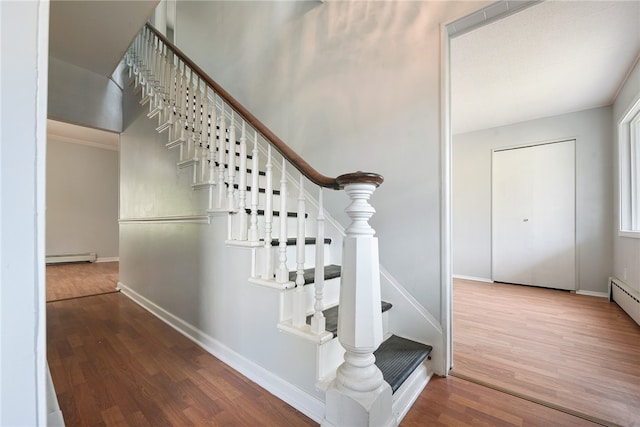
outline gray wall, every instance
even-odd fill
[[[380,172],[386,179],[370,200],[377,211],[370,222],[379,236],[381,264],[438,320],[441,312],[441,262],[440,75],[441,23],[452,21],[486,5],[481,2],[360,2],[178,2],[176,34],[179,47],[305,159],[322,173],[334,176],[359,170]],[[344,210],[347,204],[347,197],[340,192],[327,192],[325,206],[343,225],[348,223]]]
[[[44,183],[46,135],[46,102],[48,38],[48,2],[31,1],[25,2],[13,2],[1,1],[0,6],[0,89],[1,93],[0,200],[0,426],[27,426],[46,425],[46,351],[44,261]]]
[[[118,195],[119,177],[118,162],[119,152],[75,143],[56,140],[54,136],[50,136],[47,142],[47,204],[46,227],[46,255],[54,255],[96,252],[99,258],[111,258],[118,257]]]
[[[616,219],[614,231],[614,256],[613,275],[623,280],[628,284],[640,292],[640,238],[624,237],[618,235],[619,225]],[[617,134],[618,132],[617,125],[627,111],[640,96],[640,60],[627,79],[616,100],[613,107],[613,116],[615,128],[614,133],[615,137],[614,144],[616,148],[614,160],[615,169],[617,172],[618,158],[617,150],[618,138]],[[616,218],[619,218],[618,189],[618,173],[616,172],[614,176],[616,185],[611,187],[616,197],[616,202],[614,205]]]
[[[584,291],[607,292],[607,278],[611,273],[613,258],[613,246],[611,231],[614,223],[612,186],[613,182],[613,131],[611,106],[525,122],[511,125],[453,136],[453,164],[452,168],[453,184],[453,271],[455,275],[491,280],[491,149],[571,138],[576,138],[576,246],[577,288]]]
[[[122,89],[112,80],[88,70],[50,56],[49,63],[48,116],[49,118],[84,126],[118,132],[122,132]]]

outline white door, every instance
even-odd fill
[[[494,281],[575,290],[575,140],[493,151],[492,160],[492,268]]]

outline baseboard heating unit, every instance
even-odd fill
[[[77,262],[95,262],[97,259],[97,255],[94,251],[90,253],[74,254],[54,255],[46,256],[46,264],[68,263]]]
[[[634,321],[640,325],[640,293],[621,280],[614,277],[609,278],[609,293],[610,299],[618,304]]]

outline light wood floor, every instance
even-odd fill
[[[82,298],[55,301],[47,303],[48,359],[62,412],[67,426],[193,426],[210,425],[243,426],[297,426],[316,425],[311,420],[228,367],[121,294],[113,293]],[[433,426],[593,426],[585,420],[453,377],[433,379],[402,422],[402,427]]]
[[[48,265],[46,268],[46,302],[58,300],[98,294],[109,292],[115,292],[118,282],[119,262],[105,262],[103,263],[80,263],[58,264]]]
[[[614,303],[610,303],[607,299],[573,294],[569,292],[515,285],[455,280],[453,294],[454,372],[525,395],[555,404],[624,426],[640,426],[640,328]]]

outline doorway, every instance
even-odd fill
[[[479,285],[485,285],[483,291],[502,286],[510,290],[532,290],[560,295],[568,297],[566,305],[561,305],[554,322],[550,322],[546,330],[540,327],[535,331],[541,336],[554,334],[561,331],[569,336],[573,333],[579,334],[603,329],[606,322],[595,322],[592,329],[583,324],[578,327],[571,328],[562,322],[571,310],[568,302],[584,296],[571,293],[531,287],[493,284],[492,241],[491,194],[491,167],[492,157],[495,149],[512,148],[514,143],[537,141],[558,141],[564,138],[571,141],[575,136],[576,155],[575,166],[577,171],[576,180],[578,191],[575,197],[578,215],[576,220],[578,241],[576,261],[577,271],[573,279],[574,287],[580,292],[590,289],[599,290],[596,284],[592,288],[584,285],[600,274],[600,270],[591,267],[599,264],[599,258],[606,259],[606,263],[601,264],[601,270],[609,270],[613,261],[606,250],[601,250],[596,246],[601,242],[610,242],[614,219],[596,223],[584,219],[592,217],[595,211],[603,210],[595,216],[606,215],[604,211],[611,208],[613,201],[606,197],[606,192],[611,193],[612,182],[600,193],[596,194],[591,191],[591,187],[600,185],[598,180],[610,180],[610,176],[613,172],[604,165],[600,166],[602,173],[595,180],[593,176],[586,178],[595,169],[584,163],[599,158],[611,158],[607,148],[598,148],[600,154],[595,155],[587,145],[592,144],[586,141],[598,132],[602,141],[597,143],[599,147],[605,147],[606,143],[610,144],[612,133],[610,127],[594,132],[590,130],[588,121],[600,114],[604,116],[607,112],[595,111],[586,114],[586,109],[569,114],[565,112],[553,119],[551,114],[535,116],[530,116],[525,120],[509,122],[521,124],[528,120],[527,125],[520,127],[509,127],[509,123],[496,123],[492,126],[480,127],[455,134],[481,133],[485,142],[502,138],[499,145],[493,145],[489,142],[475,149],[462,169],[476,185],[482,180],[482,185],[465,188],[466,193],[474,202],[466,206],[468,215],[476,218],[471,226],[456,224],[456,211],[459,211],[454,199],[452,220],[454,225],[452,233],[466,233],[473,237],[467,240],[469,244],[463,249],[485,269],[477,268],[478,274],[460,273],[455,264],[455,255],[460,247],[452,235],[453,273],[469,275]],[[501,378],[527,375],[529,380],[545,376],[553,378],[554,373],[546,368],[541,366],[536,358],[540,359],[551,355],[558,356],[561,352],[552,345],[542,345],[526,350],[515,342],[506,344],[491,340],[499,335],[496,329],[476,333],[477,344],[490,342],[494,348],[498,348],[505,365],[494,364],[494,373]],[[516,326],[516,329],[522,329],[528,324],[535,328],[539,319],[535,314],[539,315],[548,310],[544,305],[538,306],[538,310],[533,310],[533,314],[524,314],[524,307],[516,305],[523,302],[525,306],[537,307],[534,303],[539,303],[543,299],[534,295],[530,299],[516,298],[511,302],[503,302],[499,307],[515,315],[511,318],[499,318],[498,310],[481,306],[477,298],[470,304],[476,308],[480,308],[469,321],[473,323],[474,319],[490,317],[495,323],[496,328],[503,326]],[[568,352],[562,354],[567,367],[567,372],[572,371],[577,374],[577,380],[588,378],[592,383],[584,388],[591,388],[601,394],[607,394],[603,389],[595,368],[576,368],[575,360],[580,354]],[[545,388],[551,393],[570,399],[580,399],[582,403],[590,401],[585,396],[579,398],[566,387],[571,381],[557,377],[551,385],[531,384],[527,391],[528,396],[532,395],[531,391]],[[499,89],[506,81],[498,79],[486,81],[486,86],[495,90],[480,99],[470,99],[465,101],[479,111],[489,110],[488,106],[500,97]],[[500,40],[517,38],[504,36],[494,38],[495,45],[490,45],[489,49],[476,44],[476,48],[486,56],[496,59],[504,54],[499,49]],[[448,133],[453,133],[450,125],[449,118],[445,117],[444,151],[450,150],[451,159],[458,157],[460,147],[451,143]],[[498,356],[482,352],[479,347],[474,347],[475,353],[471,358],[495,362]],[[518,362],[531,369],[527,374],[508,371]],[[603,299],[591,298],[594,305],[600,304],[601,308],[617,308]],[[454,289],[443,289],[443,293],[448,299],[443,302],[444,307],[452,303],[453,297],[446,292],[455,293]],[[448,336],[450,348],[450,361],[453,366],[453,336],[455,330]],[[579,318],[591,321],[593,317],[587,312],[573,313]],[[564,127],[571,120],[581,121],[572,130]],[[583,406],[583,413],[600,406],[592,401],[591,405]],[[536,87],[535,83],[551,77],[545,73],[545,79],[540,79],[534,75],[530,86]],[[625,409],[620,409],[620,413],[627,411],[627,415],[634,415],[633,405]],[[532,106],[526,103],[522,103],[513,109],[525,110]],[[469,65],[464,71],[477,74],[483,74]],[[586,235],[597,229],[604,230],[596,236],[591,237]],[[444,39],[449,40],[455,37],[446,29]],[[456,193],[456,173],[452,179],[453,193]],[[450,54],[448,43],[444,48],[445,58]],[[516,89],[526,91],[530,85],[520,85]],[[494,295],[487,299],[491,304],[499,299]],[[547,46],[534,37],[543,51]],[[484,26],[488,19],[486,15],[479,20]],[[511,282],[526,282],[526,280],[502,279]],[[556,97],[563,100],[563,92],[556,92]],[[505,141],[504,134],[510,132],[510,141]],[[450,76],[451,70],[445,67],[445,75]],[[529,337],[524,336],[519,341],[530,341]],[[446,82],[442,92],[450,90]],[[606,283],[606,278],[598,278],[598,282]],[[546,6],[546,2],[530,10]],[[450,161],[446,166],[458,167]],[[445,100],[443,111],[447,111],[447,105]],[[523,215],[519,220],[523,222],[527,217]],[[484,222],[484,229],[476,225]],[[532,359],[526,359],[527,353],[532,355]],[[616,387],[609,387],[610,395]],[[531,50],[531,57],[535,57],[534,50]],[[545,90],[538,84],[539,91]],[[585,14],[583,9],[578,15]],[[529,64],[530,70],[535,64]],[[616,360],[610,354],[609,359]],[[454,318],[454,311],[449,311]],[[467,20],[474,21],[469,16]],[[589,254],[599,254],[593,257]],[[456,121],[455,115],[451,120]]]

